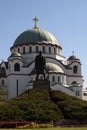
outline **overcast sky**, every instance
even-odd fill
[[[84,82],[84,87],[87,87],[87,0],[0,0],[0,61],[1,63],[2,59],[6,61],[10,54],[10,47],[11,47],[18,36],[19,34],[26,30],[33,28],[34,24],[32,20],[35,16],[38,17],[39,20],[38,25],[39,28],[46,30],[53,34],[59,43],[62,47],[62,54],[67,58],[72,55],[72,51],[74,51],[76,56],[80,58],[82,65],[82,74],[85,81]]]

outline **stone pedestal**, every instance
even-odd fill
[[[46,90],[50,91],[50,81],[48,80],[35,80],[33,83],[33,88],[35,89],[36,88],[44,90]]]

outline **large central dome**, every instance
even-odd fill
[[[13,46],[17,46],[31,43],[33,44],[37,43],[41,44],[40,43],[50,44],[49,43],[54,45],[58,45],[58,43],[55,37],[50,33],[48,31],[37,28],[32,28],[34,29],[27,30],[20,34],[15,41]]]

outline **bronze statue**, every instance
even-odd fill
[[[39,51],[39,55],[36,56],[35,61],[35,67],[37,76],[36,77],[36,81],[38,79],[39,75],[39,74],[43,74],[44,80],[45,78],[45,67],[46,61],[44,57],[43,58],[42,53],[43,52]]]

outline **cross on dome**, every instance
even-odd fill
[[[73,50],[72,53],[73,57],[75,54],[75,52]]]
[[[39,28],[37,26],[37,22],[40,20],[35,16],[33,19],[33,20],[35,23],[34,24],[34,28]]]

